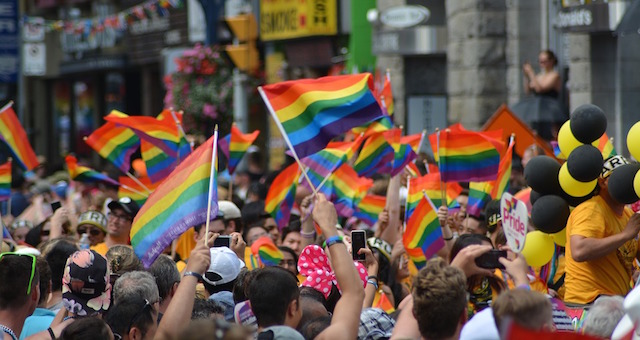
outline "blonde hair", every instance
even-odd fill
[[[125,245],[116,245],[111,247],[106,254],[107,261],[111,270],[111,274],[121,275],[127,272],[139,270],[145,270],[141,262],[134,252],[132,247]]]
[[[524,328],[535,330],[539,330],[545,327],[553,324],[552,315],[552,305],[548,298],[542,294],[538,292],[522,289],[516,289],[503,292],[493,301],[492,306],[495,323],[500,332],[506,324],[507,320],[509,320]]]

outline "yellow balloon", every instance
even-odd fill
[[[559,232],[552,234],[551,235],[554,242],[555,243],[560,246],[564,247],[566,244],[566,229],[564,229]]]
[[[566,193],[574,197],[583,197],[587,195],[593,191],[597,184],[597,178],[589,182],[581,182],[573,178],[570,174],[567,167],[566,161],[561,167],[558,176],[559,181],[562,189]]]
[[[627,146],[630,153],[635,159],[640,159],[640,122],[636,122],[631,128],[628,133],[627,138]]]
[[[553,239],[551,235],[542,232],[537,230],[528,233],[526,236],[524,247],[521,253],[525,258],[529,266],[536,267],[540,267],[551,261],[555,248]]]
[[[570,128],[570,121],[568,120],[563,124],[559,130],[558,135],[558,144],[560,148],[561,152],[564,156],[568,157],[569,155],[574,149],[583,144],[576,139],[572,132]]]
[[[635,193],[640,197],[640,170],[634,177],[633,185]]]

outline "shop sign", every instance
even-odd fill
[[[558,14],[555,25],[564,31],[575,32],[598,32],[611,31],[609,20],[609,5],[606,3],[599,3],[597,4],[593,4],[578,6],[567,7],[562,9]]]
[[[266,41],[297,38],[309,36],[330,35],[337,35],[337,19],[336,0],[263,0],[260,4],[260,34],[261,40]]]
[[[40,76],[45,75],[46,71],[46,47],[45,43],[24,43],[23,48],[23,71],[24,75],[29,76]]]
[[[395,28],[408,28],[426,22],[430,16],[430,11],[426,8],[422,6],[412,5],[404,6],[393,7],[382,12],[380,20],[384,25]]]

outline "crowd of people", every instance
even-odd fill
[[[540,268],[530,267],[522,255],[510,251],[505,238],[498,201],[489,202],[483,213],[475,217],[467,213],[468,188],[456,198],[460,209],[439,208],[438,215],[445,246],[418,271],[402,242],[406,189],[405,174],[375,178],[372,191],[387,198],[385,208],[372,228],[354,218],[339,217],[333,202],[298,185],[294,207],[288,225],[281,229],[265,210],[266,193],[277,172],[265,174],[256,165],[235,174],[233,187],[219,178],[218,213],[211,217],[210,226],[196,225],[184,234],[146,269],[129,244],[132,223],[141,206],[129,197],[117,197],[117,189],[101,184],[89,185],[77,182],[47,181],[45,171],[32,179],[14,176],[14,204],[3,219],[12,237],[3,239],[0,260],[0,334],[5,339],[350,339],[506,339],[514,328],[534,332],[582,332],[598,338],[609,338],[623,315],[622,299],[632,288],[638,272],[638,240],[640,217],[607,193],[608,176],[619,162],[606,162],[598,182],[599,190],[594,197],[575,208],[566,226],[567,247],[557,247],[552,262]],[[269,237],[283,254],[277,265],[271,266],[254,262],[251,245]],[[521,162],[514,161],[510,190],[515,193],[523,188],[522,167],[538,150],[529,147]],[[357,251],[365,260],[353,261],[350,231],[363,228],[367,234],[367,247]],[[499,258],[496,268],[479,267],[476,259],[494,249],[506,250],[508,256]],[[219,236],[229,236],[228,246],[214,246]],[[574,318],[577,309],[583,317]]]

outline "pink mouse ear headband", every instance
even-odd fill
[[[335,275],[329,263],[329,261],[323,249],[317,245],[309,245],[303,249],[298,261],[298,270],[301,275],[306,276],[306,280],[301,285],[311,287],[321,292],[327,298],[331,290],[333,283],[339,288]],[[353,261],[364,287],[366,284],[367,272],[363,265],[359,262]]]

